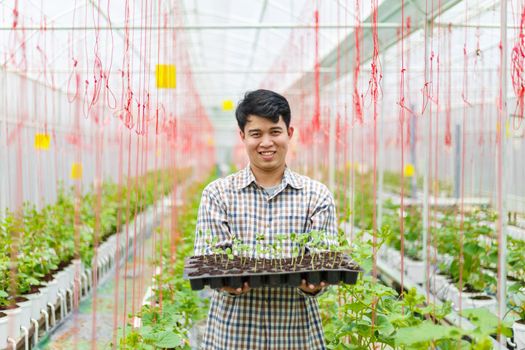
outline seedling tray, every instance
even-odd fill
[[[308,283],[318,285],[322,281],[328,284],[355,284],[359,273],[361,269],[348,256],[337,253],[318,253],[312,265],[312,256],[308,255],[294,259],[258,259],[255,267],[255,259],[235,257],[229,259],[224,255],[193,256],[185,259],[184,278],[189,280],[192,290],[200,290],[207,286],[213,289],[219,289],[225,287],[240,288],[246,281],[251,288],[286,286],[298,287],[304,278]]]

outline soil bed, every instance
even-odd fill
[[[227,286],[235,288],[241,287],[244,282],[248,282],[251,288],[286,285],[291,286],[298,286],[304,278],[308,283],[317,284],[323,281],[329,284],[337,284],[341,282],[348,284],[355,284],[360,268],[347,255],[333,252],[323,252],[313,255],[308,254],[294,258],[270,259],[256,259],[247,257],[220,255],[194,256],[185,260],[184,277],[189,280],[193,290],[199,290],[207,286],[214,288],[221,288]]]

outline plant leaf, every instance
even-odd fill
[[[416,326],[399,329],[395,337],[396,344],[401,345],[410,345],[418,343],[429,342],[442,339],[457,338],[461,336],[462,332],[455,327],[439,325],[437,325],[427,321]]]
[[[500,328],[500,322],[497,316],[485,308],[477,308],[475,309],[468,309],[463,311],[463,313],[469,320],[475,326],[479,329],[481,336],[485,335],[489,336],[489,335],[494,333],[498,333],[498,329],[503,334],[509,336],[512,334],[510,328],[511,324],[507,321],[503,321]]]
[[[183,338],[179,335],[173,332],[169,331],[165,331],[158,333],[156,336],[156,340],[153,345],[163,348],[175,348],[181,346],[183,343]]]

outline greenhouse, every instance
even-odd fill
[[[0,350],[145,349],[266,350],[373,349],[525,349],[525,2],[521,0],[170,0],[0,0]]]

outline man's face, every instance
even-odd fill
[[[289,143],[294,131],[292,127],[287,128],[281,116],[276,124],[271,121],[271,120],[253,115],[249,115],[244,130],[240,132],[241,137],[245,145],[247,153],[249,157],[251,165],[261,170],[266,171],[280,170],[284,166]]]

